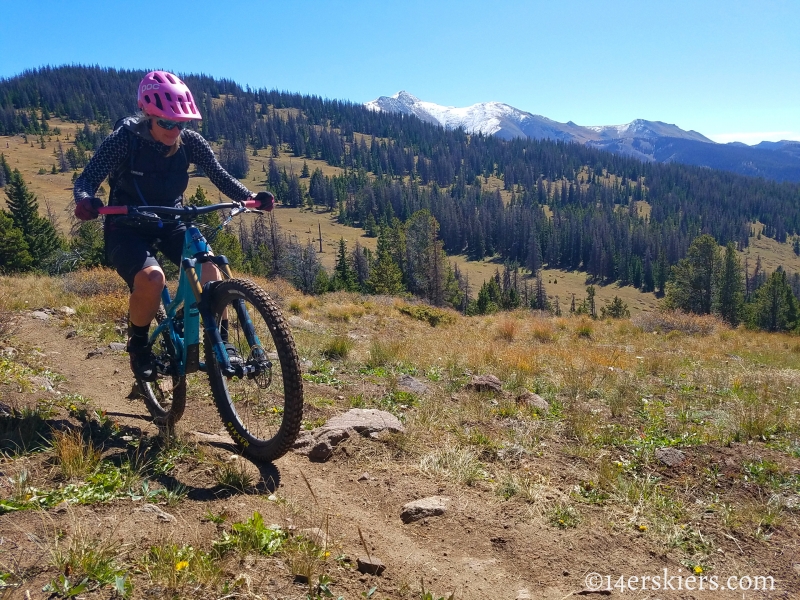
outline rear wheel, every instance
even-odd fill
[[[219,327],[225,314],[228,320],[229,341],[242,357],[245,365],[257,369],[253,376],[226,377],[207,337],[204,344],[207,370],[214,399],[226,429],[245,455],[257,460],[271,461],[281,457],[290,449],[300,430],[303,405],[303,387],[299,361],[291,333],[277,306],[265,291],[249,280],[233,279],[218,283],[213,289],[211,303],[215,321]]]
[[[186,404],[186,377],[177,375],[176,351],[170,335],[165,329],[154,342],[152,347],[159,373],[159,377],[154,383],[136,379],[146,406],[152,417],[155,424],[161,428],[172,429],[183,415]],[[161,307],[156,316],[156,323],[160,323],[167,317]]]

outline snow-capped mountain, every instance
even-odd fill
[[[499,102],[485,102],[462,108],[444,106],[421,100],[407,92],[401,91],[390,97],[383,96],[365,104],[368,109],[414,115],[424,121],[448,128],[461,128],[470,133],[481,133],[508,139],[516,137],[547,138],[566,141],[587,142],[600,142],[613,139],[630,138],[654,139],[660,137],[674,137],[712,143],[710,139],[694,131],[684,131],[676,126],[658,121],[635,120],[628,124],[611,126],[579,126],[572,122],[561,123],[540,115],[536,115]]]
[[[601,126],[581,126],[571,122],[563,123],[498,102],[485,102],[462,108],[445,106],[421,100],[404,90],[392,96],[382,96],[364,105],[371,110],[413,115],[426,122],[448,128],[462,128],[469,133],[480,133],[507,139],[522,137],[581,143],[596,148],[630,156],[646,161],[686,163],[776,179],[800,181],[800,142],[763,143],[752,147],[737,143],[719,144],[693,130],[686,131],[673,124],[639,119],[623,125]]]

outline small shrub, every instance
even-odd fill
[[[96,469],[100,460],[100,452],[94,448],[91,440],[84,440],[80,428],[64,432],[58,432],[53,436],[52,445],[56,460],[62,475],[65,479],[84,478]]]
[[[455,322],[455,315],[451,312],[431,306],[423,304],[417,305],[404,305],[397,308],[401,313],[418,320],[427,322],[433,327],[441,325],[447,325]]]
[[[577,326],[575,332],[577,337],[582,338],[590,339],[593,333],[593,329],[591,325],[587,322],[583,322]]]
[[[498,325],[496,334],[497,338],[507,342],[512,342],[517,337],[518,331],[518,321],[511,319],[503,319]]]
[[[118,545],[107,540],[93,539],[79,530],[64,546],[59,539],[51,550],[51,563],[62,574],[61,578],[51,582],[49,591],[63,594],[67,590],[73,591],[82,586],[84,591],[91,591],[108,585],[122,591],[124,596],[130,592],[132,587],[123,571],[117,563]],[[70,579],[74,582],[81,582],[70,586]]]
[[[254,483],[253,478],[249,472],[245,468],[245,459],[238,458],[232,460],[216,462],[214,470],[215,479],[218,485],[227,490],[243,493],[252,487]]]
[[[427,475],[437,478],[442,478],[464,484],[471,485],[485,477],[483,466],[472,451],[468,449],[446,446],[423,457],[420,463],[420,470]]]
[[[152,582],[162,584],[171,590],[176,590],[189,583],[198,583],[212,586],[219,579],[221,572],[218,564],[212,554],[201,550],[197,550],[188,545],[165,544],[156,546],[151,546],[139,562],[142,571],[147,574]]]
[[[129,291],[125,283],[114,270],[106,268],[97,268],[95,269],[72,272],[63,276],[62,285],[65,292],[74,294],[83,297],[90,297],[103,294],[110,295],[128,295]]]
[[[531,328],[531,334],[534,340],[541,343],[552,343],[555,339],[555,335],[550,324],[541,322],[535,322]]]
[[[581,520],[578,511],[571,505],[564,503],[558,503],[548,512],[548,521],[552,526],[564,529],[577,527]]]
[[[747,391],[744,396],[734,407],[732,411],[734,428],[733,436],[736,441],[743,442],[754,439],[767,440],[768,436],[780,430],[785,421],[785,415],[781,414],[779,410],[753,392]]]
[[[297,299],[292,299],[288,305],[288,310],[292,313],[296,315],[302,313],[303,309],[302,303]]]
[[[339,335],[328,341],[322,351],[322,354],[327,358],[331,360],[343,359],[347,357],[354,345],[354,343],[352,339],[345,335]]]
[[[374,339],[370,347],[369,357],[366,363],[366,368],[373,369],[379,367],[389,366],[395,364],[399,361],[401,346],[399,342],[388,341],[379,339]]]
[[[335,305],[328,308],[327,313],[328,318],[334,321],[346,322],[350,322],[351,319],[363,316],[364,312],[363,307],[350,303],[349,304]]]
[[[330,555],[326,547],[324,531],[317,535],[305,529],[303,533],[288,538],[281,548],[281,555],[294,577],[307,581],[312,586],[315,575],[323,568],[323,564]]]
[[[591,411],[579,406],[572,406],[566,411],[564,416],[565,432],[567,436],[575,439],[583,443],[590,443],[594,438],[597,425],[597,418]]]
[[[220,556],[235,550],[242,554],[253,553],[271,555],[280,549],[287,537],[285,531],[276,526],[265,527],[262,516],[258,512],[254,512],[252,517],[246,522],[233,524],[230,532],[224,532],[221,538],[213,542],[214,551]]]
[[[85,308],[79,311],[79,316],[83,317],[86,311],[94,325],[108,326],[109,322],[115,322],[126,318],[128,313],[129,305],[129,296],[127,291],[125,292],[101,293],[92,296]]]

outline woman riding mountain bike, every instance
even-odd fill
[[[111,189],[109,206],[181,206],[189,179],[188,170],[190,163],[200,167],[219,190],[234,201],[256,200],[258,208],[269,211],[274,208],[274,196],[269,192],[254,193],[224,170],[215,157],[209,144],[199,133],[185,128],[188,123],[202,118],[193,95],[185,84],[175,75],[164,71],[152,71],[145,76],[138,87],[138,106],[142,112],[124,119],[102,143],[74,185],[75,215],[80,220],[96,219],[103,202],[95,196],[101,184],[108,176]],[[172,224],[167,220],[157,227],[135,226],[109,215],[103,224],[107,260],[130,287],[128,339],[127,349],[132,371],[138,380],[153,381],[158,377],[149,337],[150,325],[159,309],[165,276],[154,255],[157,248],[175,265],[180,264],[186,226],[178,222]],[[220,326],[220,333],[232,363],[241,359],[235,346],[228,342],[228,321],[224,314]],[[221,280],[221,274],[213,262],[203,264],[201,284]]]

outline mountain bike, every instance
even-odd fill
[[[231,438],[244,454],[253,459],[264,461],[276,460],[289,450],[300,430],[303,407],[303,386],[300,365],[292,335],[277,305],[266,292],[250,280],[233,278],[227,258],[213,255],[206,239],[201,232],[198,217],[214,211],[231,209],[220,225],[212,229],[209,237],[222,229],[237,215],[254,211],[255,201],[241,203],[220,203],[208,206],[160,207],[109,206],[100,209],[100,214],[115,215],[127,225],[164,227],[161,217],[166,215],[187,226],[177,289],[173,299],[166,285],[162,293],[162,305],[156,318],[157,323],[150,336],[158,376],[155,381],[136,381],[155,424],[164,429],[172,429],[182,416],[186,406],[186,375],[199,371],[207,374],[216,408]],[[223,280],[200,285],[202,264],[213,263],[222,274]],[[239,353],[229,356],[220,328],[224,319],[228,322],[227,340]],[[201,357],[200,324],[203,328],[203,361]]]

